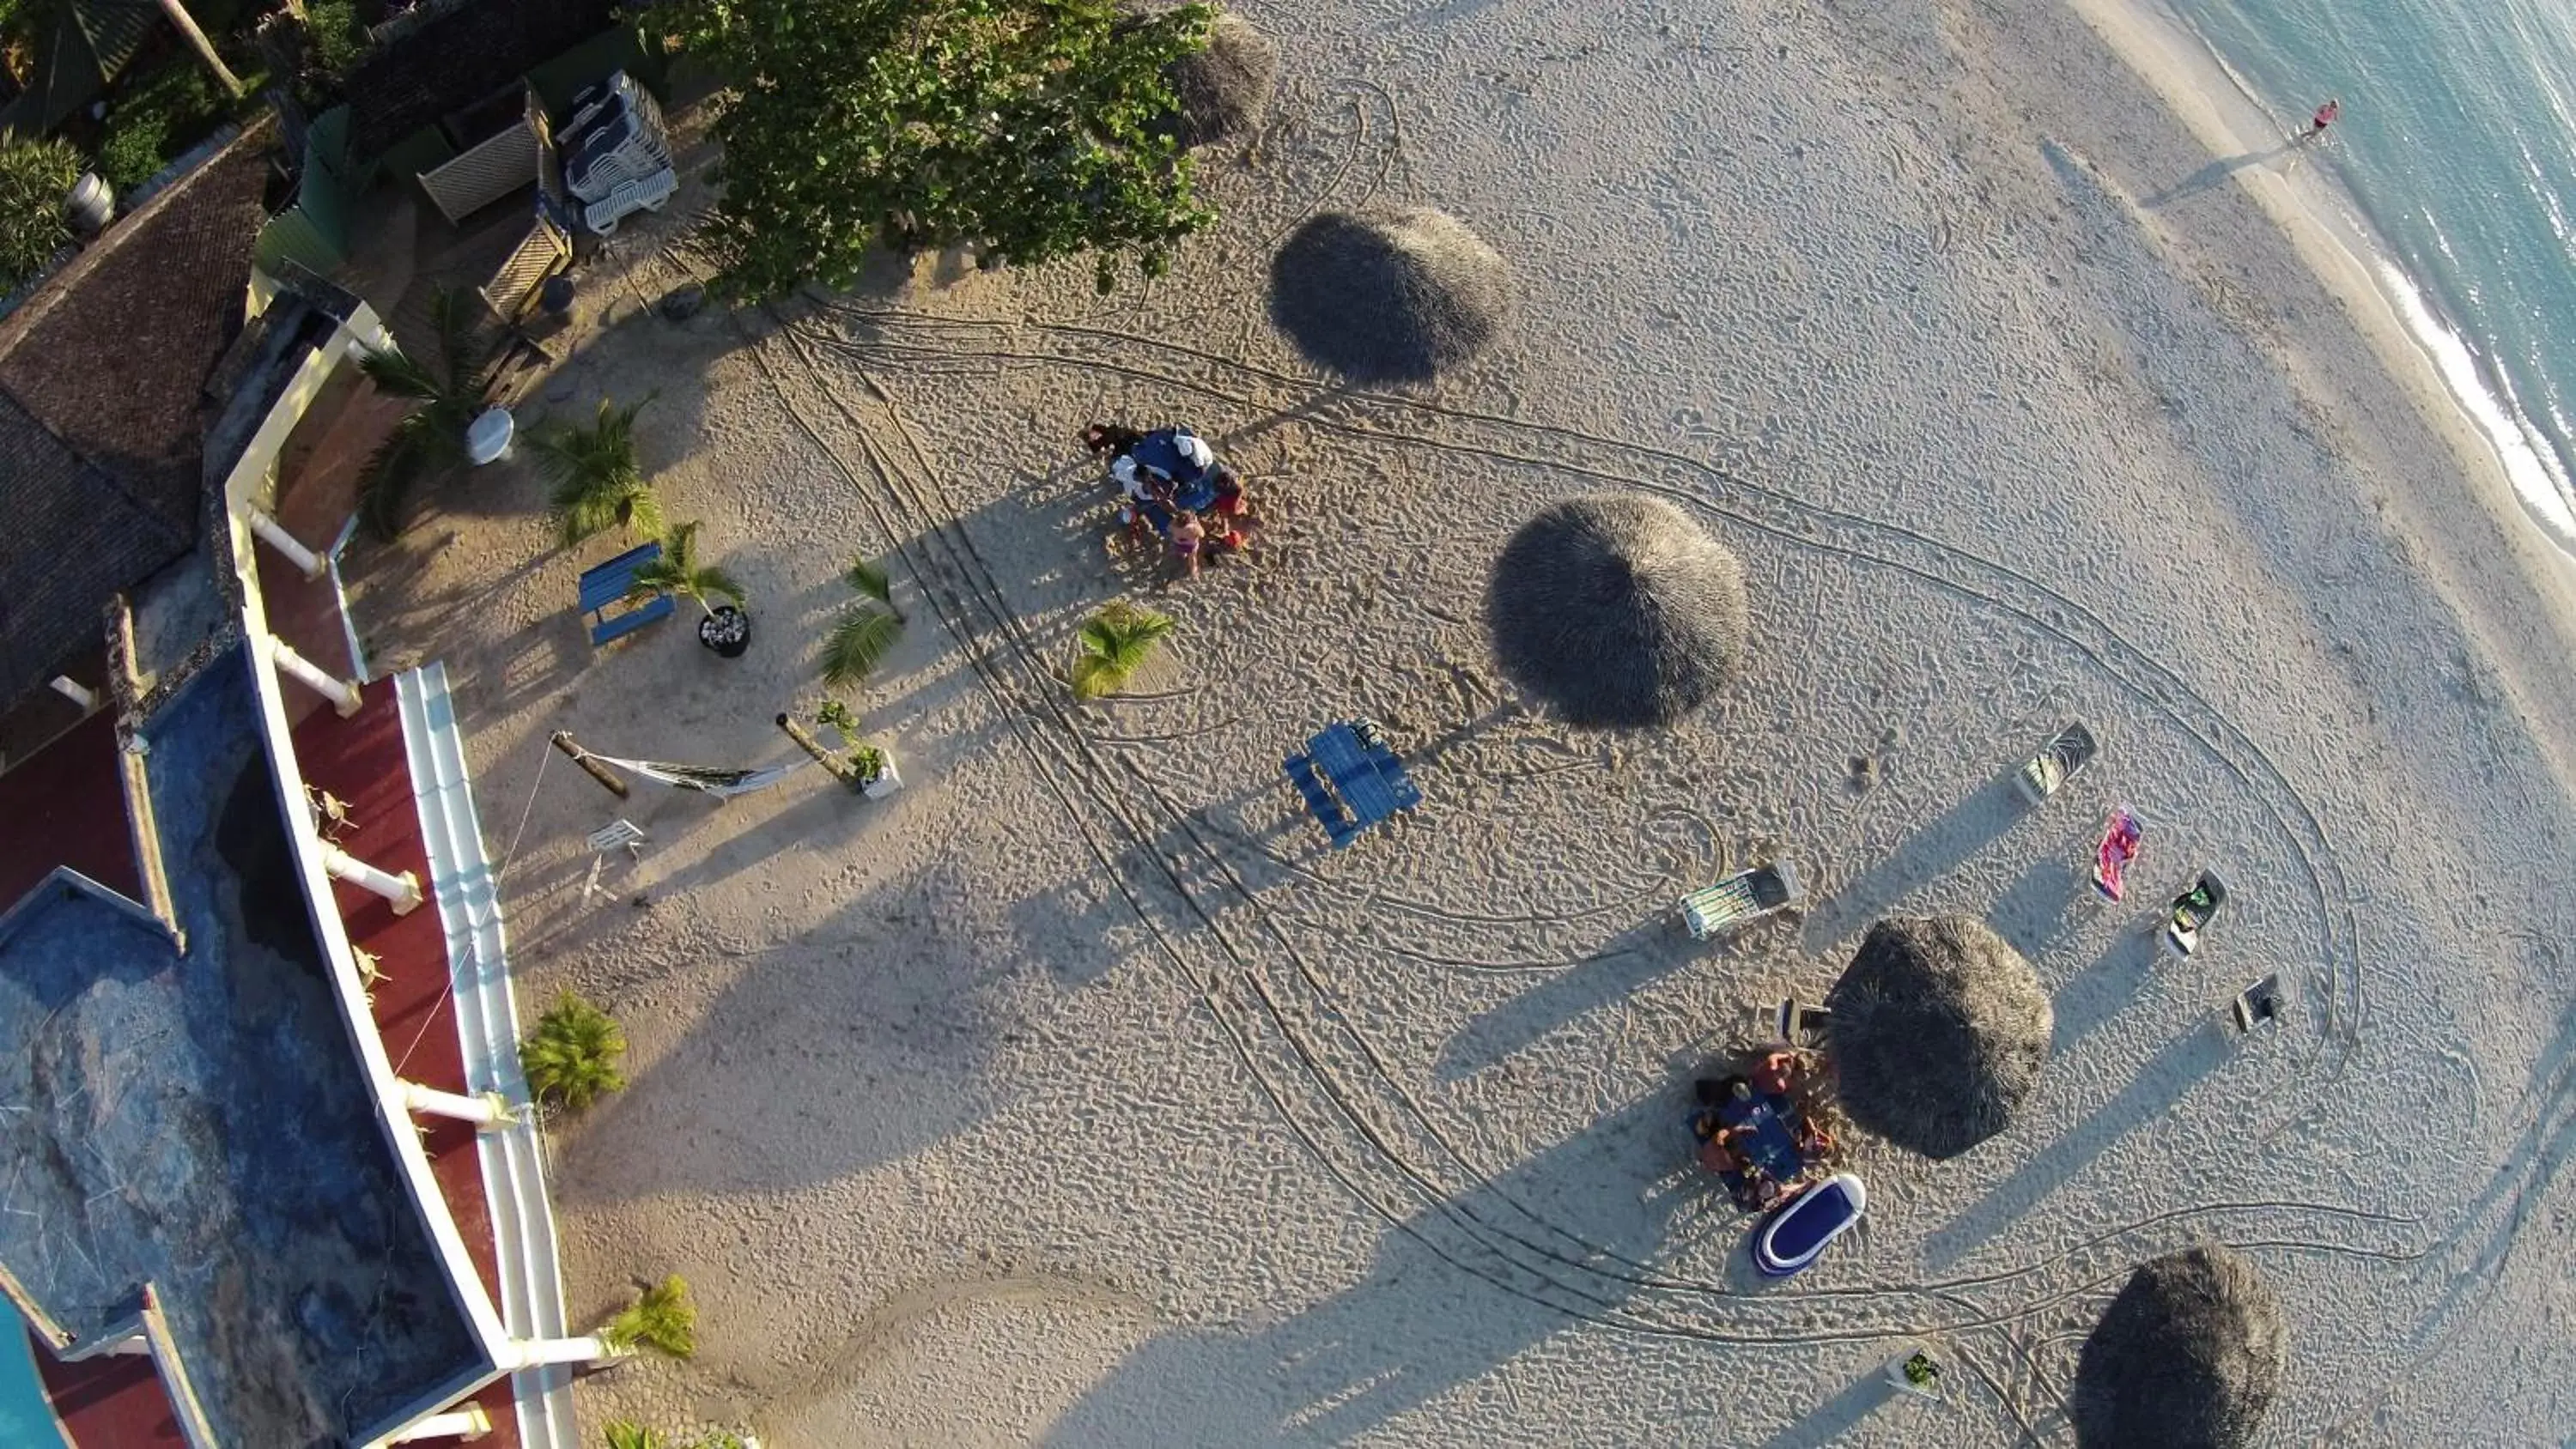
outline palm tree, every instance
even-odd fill
[[[685,1280],[675,1273],[644,1291],[637,1302],[614,1316],[596,1335],[610,1347],[623,1351],[640,1346],[653,1348],[674,1358],[685,1359],[694,1355],[695,1309]]]
[[[656,498],[639,469],[634,439],[634,421],[651,399],[621,409],[608,399],[600,401],[596,423],[588,427],[559,424],[533,431],[528,441],[552,487],[549,503],[563,546],[568,547],[611,527],[627,527],[653,536],[663,532],[663,517]]]
[[[1173,631],[1174,623],[1168,616],[1120,601],[1103,608],[1082,626],[1078,636],[1078,652],[1070,677],[1075,697],[1088,700],[1118,691],[1151,656],[1161,641]]]
[[[401,508],[410,489],[424,474],[461,465],[467,460],[466,429],[488,403],[502,350],[499,339],[483,335],[468,295],[440,287],[428,305],[438,367],[399,346],[362,357],[360,369],[382,394],[418,402],[367,461],[358,481],[360,513],[372,534],[388,540],[398,532]]]
[[[664,536],[662,557],[637,568],[630,591],[631,598],[646,599],[665,591],[695,601],[710,618],[715,614],[709,598],[724,598],[738,608],[745,607],[746,595],[740,584],[717,565],[698,565],[694,553],[694,540],[701,523],[694,521],[675,525]]]
[[[618,1065],[627,1045],[616,1021],[577,995],[567,990],[539,1020],[536,1030],[521,1045],[523,1068],[535,1097],[575,1110],[584,1109],[604,1093],[619,1090],[626,1084]]]
[[[244,94],[244,84],[225,64],[208,38],[187,10],[182,0],[158,0],[159,6],[201,61],[231,96],[237,99]]]
[[[822,673],[827,689],[855,688],[877,667],[903,632],[905,617],[891,602],[891,580],[881,565],[861,557],[850,564],[843,578],[862,597],[846,609],[825,640]]]

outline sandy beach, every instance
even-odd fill
[[[461,479],[396,546],[353,561],[377,666],[449,662],[527,1001],[578,988],[625,1022],[631,1087],[550,1131],[573,1317],[605,1315],[641,1280],[683,1273],[702,1306],[696,1360],[635,1360],[580,1385],[582,1416],[744,1426],[783,1446],[1960,1445],[2072,1442],[2063,1405],[2081,1339],[2140,1260],[2203,1240],[2239,1246],[2278,1289],[2293,1329],[2266,1444],[2545,1443],[2576,1435],[2571,1289],[2576,791],[2576,586],[2278,158],[2213,108],[2113,0],[1675,0],[1652,9],[1536,0],[1244,2],[1239,11],[1281,43],[1284,81],[1262,138],[1204,159],[1223,220],[1160,282],[1094,298],[1087,265],[992,275],[940,257],[845,295],[667,323],[644,304],[695,274],[678,212],[616,236],[571,358],[520,409],[521,426],[656,392],[638,427],[666,509],[748,586],[756,638],[734,662],[661,625],[595,657],[571,608],[576,574],[623,544],[555,549],[524,461]],[[2055,1051],[2012,1128],[1947,1162],[1852,1142],[1871,1212],[1811,1271],[1762,1281],[1681,1128],[1692,1076],[1747,1002],[1823,995],[1876,918],[1934,911],[1981,918],[2027,955],[2053,998]],[[1516,526],[1555,500],[1637,489],[1682,506],[1744,562],[1755,640],[1741,678],[1684,726],[1630,735],[1568,728],[1500,678],[1481,624],[1487,568]],[[1521,281],[1516,329],[1462,373],[1410,394],[1339,388],[1297,358],[1264,317],[1268,257],[1306,215],[1378,202],[1437,205],[1493,243]],[[727,804],[646,786],[617,803],[544,746],[562,728],[603,754],[733,766],[796,759],[771,717],[816,702],[815,656],[855,555],[885,562],[909,631],[854,705],[908,788],[860,803],[814,770]],[[1192,421],[1250,478],[1270,527],[1254,560],[1182,585],[1119,546],[1082,423]],[[1428,798],[1412,815],[1332,852],[1281,779],[1279,757],[1329,720],[1381,719]],[[1080,621],[1120,596],[1172,615],[1172,645],[1126,697],[1080,706],[1063,683]],[[1693,942],[1674,917],[1681,894],[1773,854],[1799,862],[1810,909],[1723,943]],[[2045,807],[2019,805],[2008,776],[2050,731],[2080,717],[2103,735],[2102,760]],[[2152,934],[2154,906],[2206,867],[2234,892],[2208,947],[2180,962]],[[2148,822],[2137,892],[2109,907],[2083,881],[2106,811],[2125,802]],[[1958,1364],[1937,1404],[1896,1395],[1879,1369],[1915,1341]],[[2240,987],[2275,972],[2290,1003],[2277,1028],[2237,1039],[2220,1018]],[[584,835],[623,814],[649,837],[593,880]]]

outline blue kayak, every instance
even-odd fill
[[[1860,1178],[1845,1172],[1813,1186],[1777,1209],[1756,1234],[1751,1250],[1756,1267],[1767,1276],[1789,1276],[1812,1264],[1832,1241],[1858,1222],[1866,1206],[1866,1190]]]

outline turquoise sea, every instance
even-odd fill
[[[2339,185],[2421,306],[2409,322],[2504,455],[2529,508],[2556,532],[2576,523],[2576,226],[2576,4],[2569,0],[2155,0],[2211,49],[2241,85],[2293,131],[2324,98],[2340,97],[2342,114],[2312,162]]]
[[[32,1356],[34,1350],[13,1307],[0,1309],[5,1324],[0,1326],[0,1362],[0,1444],[15,1449],[61,1449],[63,1442],[39,1384]]]

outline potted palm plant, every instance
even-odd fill
[[[663,532],[664,520],[656,497],[640,471],[634,439],[634,422],[650,400],[621,408],[609,399],[601,399],[593,425],[555,424],[535,430],[527,440],[551,486],[549,504],[561,544],[567,548],[613,527],[655,536]]]
[[[540,1018],[534,1032],[521,1044],[522,1065],[532,1093],[541,1103],[577,1111],[587,1107],[602,1094],[623,1089],[625,1082],[619,1065],[627,1046],[618,1022],[580,996],[567,990]]]
[[[739,583],[717,565],[702,565],[695,559],[694,542],[700,523],[694,521],[673,526],[664,537],[662,557],[637,568],[629,596],[643,600],[665,591],[699,604],[704,615],[697,626],[699,642],[723,658],[737,658],[747,650],[751,632],[745,594]],[[726,598],[726,604],[711,605],[711,598]]]
[[[860,597],[847,607],[826,638],[822,668],[825,686],[834,690],[853,689],[863,683],[902,634],[905,618],[891,601],[891,580],[881,566],[860,558],[850,565],[843,578]],[[817,719],[840,730],[863,794],[878,799],[901,788],[902,781],[890,751],[858,741],[856,720],[845,704],[828,699]]]
[[[381,394],[417,402],[364,464],[358,482],[359,513],[368,530],[382,540],[398,533],[402,505],[412,486],[428,474],[450,470],[468,461],[467,429],[485,412],[503,351],[498,337],[484,334],[469,296],[441,287],[431,295],[428,313],[436,360],[399,346],[363,356],[359,367]]]

